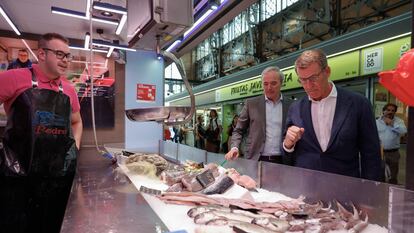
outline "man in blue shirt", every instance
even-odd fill
[[[18,53],[18,57],[16,60],[9,64],[7,70],[13,69],[24,68],[28,68],[32,67],[32,62],[30,61],[28,51],[25,49],[20,49]]]
[[[384,154],[385,162],[389,166],[391,175],[389,183],[394,184],[398,184],[398,176],[400,153],[399,154],[400,143],[400,137],[406,133],[407,129],[405,125],[403,120],[395,116],[397,109],[397,105],[391,103],[387,103],[383,108],[383,115],[376,120],[379,135]]]

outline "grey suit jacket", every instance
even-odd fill
[[[244,107],[241,112],[238,121],[237,125],[233,132],[231,140],[231,147],[239,147],[244,133],[248,130],[248,135],[246,156],[248,159],[259,160],[260,155],[263,151],[266,134],[266,118],[265,99],[265,95],[260,95],[246,100]],[[283,112],[282,124],[284,127],[288,109],[288,101],[282,99]],[[282,129],[280,134],[283,134],[284,129]]]

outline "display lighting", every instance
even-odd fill
[[[90,40],[90,34],[88,31],[85,36],[84,44],[84,48],[87,49],[89,48]]]
[[[181,40],[179,39],[177,40],[170,45],[170,46],[165,50],[169,52],[174,49],[177,45],[181,43]]]
[[[82,47],[74,46],[69,46],[69,48],[75,50],[90,51],[90,50],[91,49]],[[106,53],[108,52],[107,50],[97,49],[93,49],[94,52]]]
[[[184,36],[183,40],[177,40],[166,49],[166,51],[170,52],[171,51],[177,47],[180,43],[190,36],[190,34],[191,34],[203,24],[206,19],[216,11],[221,9],[228,1],[229,0],[221,0],[219,6],[217,3],[213,2],[209,3],[210,4],[209,8],[185,33],[184,31]]]
[[[21,39],[23,43],[35,59],[37,62],[38,60],[38,59],[36,55],[28,45],[26,41],[23,39]]]
[[[99,2],[94,2],[93,4],[93,8],[99,10],[115,13],[125,15],[127,14],[127,9],[123,7],[118,6],[107,3]]]
[[[114,49],[114,47],[110,47],[106,56],[108,59],[110,57]]]
[[[127,20],[127,16],[125,13],[124,16],[123,14],[116,30],[116,35],[119,35],[121,32]]]
[[[100,40],[96,40],[94,39],[92,43],[94,45],[104,47],[110,48],[112,47],[116,49],[124,50],[129,51],[136,51],[136,49],[129,48],[126,46],[121,45]]]
[[[51,12],[55,14],[58,14],[76,18],[87,20],[89,20],[89,18],[85,13],[77,11],[75,11],[63,8],[51,6]],[[92,17],[92,20],[98,22],[114,25],[118,25],[118,22],[115,20],[110,20],[96,17]]]
[[[16,34],[20,36],[21,34],[21,33],[9,17],[6,13],[2,6],[0,4],[0,13],[7,22],[11,27]]]

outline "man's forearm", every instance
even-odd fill
[[[79,121],[72,124],[72,126],[73,136],[75,140],[76,146],[79,150],[80,148],[81,139],[82,135],[83,129],[82,121]]]

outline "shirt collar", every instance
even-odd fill
[[[283,100],[283,96],[281,92],[280,94],[280,98],[275,102],[278,103]],[[265,102],[269,102],[269,101],[273,103],[273,101],[269,99],[266,95],[264,95],[265,99]]]
[[[337,98],[337,91],[336,87],[332,81],[329,81],[329,82],[332,86],[332,88],[330,94],[326,97],[322,99],[319,101],[313,100],[309,95],[308,98],[309,100],[313,102],[319,102],[325,100],[329,98]]]
[[[47,77],[40,68],[40,66],[36,64],[34,64],[33,67],[36,77],[37,81],[38,81],[42,83],[48,83],[52,86],[53,85],[58,87],[61,82],[61,77],[57,78],[58,79],[53,79],[51,80],[47,78]]]

